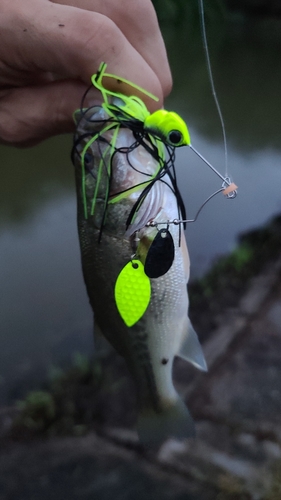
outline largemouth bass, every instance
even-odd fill
[[[189,412],[173,386],[172,375],[173,360],[176,355],[184,358],[201,370],[206,370],[206,363],[197,336],[188,319],[188,304],[187,284],[189,277],[189,258],[184,236],[179,225],[165,223],[179,218],[179,208],[171,178],[167,173],[158,178],[159,162],[152,155],[145,141],[137,145],[135,135],[125,124],[118,128],[111,127],[111,119],[103,107],[97,106],[76,113],[77,128],[74,141],[73,158],[76,180],[78,212],[78,227],[81,251],[83,273],[91,306],[94,312],[95,329],[101,332],[120,355],[124,357],[136,384],[139,410],[137,426],[140,439],[144,444],[158,444],[170,436],[184,438],[194,435],[194,424]],[[168,271],[156,278],[149,278],[151,293],[147,308],[138,320],[130,326],[124,321],[116,303],[115,288],[118,277],[128,263],[145,261],[152,244],[161,228],[165,228],[164,237],[169,233],[173,241],[174,251]],[[140,291],[137,287],[131,289],[127,299],[129,309]],[[146,186],[150,187],[132,218],[132,211],[140,199],[140,195]],[[122,108],[122,100],[113,97],[112,104]],[[131,223],[126,227],[128,219]]]

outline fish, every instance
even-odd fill
[[[103,106],[94,106],[76,111],[75,115],[76,127],[72,157],[75,171],[77,202],[77,216],[83,275],[94,316],[94,332],[100,332],[124,359],[135,382],[138,405],[137,429],[140,441],[145,446],[158,446],[170,437],[184,439],[194,435],[195,429],[193,420],[185,404],[174,388],[172,377],[173,359],[178,356],[190,362],[197,368],[203,371],[207,370],[205,358],[197,336],[188,317],[189,302],[187,288],[190,271],[190,262],[184,234],[179,224],[169,224],[165,222],[179,219],[179,206],[174,183],[168,171],[159,175],[159,156],[153,154],[146,139],[136,143],[136,135],[125,122],[121,127],[115,127],[111,117]],[[168,234],[167,248],[171,248],[169,262],[164,267],[164,271],[156,271],[156,277],[148,277],[141,271],[148,281],[149,297],[138,319],[129,326],[120,313],[115,293],[118,278],[126,267],[135,262],[141,266],[146,264],[146,258],[150,255],[149,267],[153,276],[154,264],[162,259],[154,243],[157,236],[161,247],[161,237],[166,240]],[[130,308],[135,301],[141,287],[130,288],[125,304]],[[122,109],[122,99],[112,96],[112,105]],[[145,198],[141,195],[148,186]]]

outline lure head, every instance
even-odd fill
[[[188,129],[184,121],[177,113],[164,110],[158,110],[147,117],[144,121],[144,129],[149,133],[151,133],[156,136],[166,144],[176,147],[187,145],[190,145],[190,137]]]
[[[135,120],[142,123],[149,114],[149,112],[144,103],[140,99],[135,96],[130,97],[120,94],[119,96],[116,92],[116,96],[112,100],[111,104],[103,102],[102,106],[108,115],[114,118],[118,116],[120,120],[126,121]]]

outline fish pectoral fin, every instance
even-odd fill
[[[197,335],[189,320],[188,320],[188,331],[186,336],[182,344],[179,352],[177,355],[183,359],[193,364],[197,368],[203,371],[207,372],[207,366],[205,358]]]

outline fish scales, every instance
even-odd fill
[[[124,357],[136,383],[140,413],[138,421],[138,429],[141,440],[145,443],[158,444],[170,436],[185,437],[193,435],[194,429],[192,420],[186,408],[174,388],[172,380],[172,366],[175,355],[180,355],[180,351],[189,335],[187,282],[189,274],[189,260],[183,236],[179,247],[179,226],[171,225],[169,229],[175,244],[175,255],[173,264],[167,273],[156,279],[151,279],[151,298],[146,311],[139,321],[130,327],[126,326],[117,309],[114,294],[115,283],[120,272],[131,259],[137,245],[135,234],[141,239],[149,237],[156,229],[145,226],[150,220],[161,222],[178,218],[178,209],[175,195],[169,186],[169,178],[165,176],[166,183],[156,181],[144,201],[130,231],[126,231],[126,221],[143,187],[129,192],[115,203],[109,203],[104,217],[107,190],[108,186],[110,199],[119,193],[140,183],[147,182],[159,169],[158,163],[141,144],[128,155],[118,150],[113,156],[108,147],[115,129],[102,132],[102,139],[94,141],[87,149],[87,164],[83,175],[81,163],[81,154],[89,139],[87,132],[92,133],[98,132],[105,125],[100,121],[108,118],[104,110],[98,107],[90,109],[79,118],[76,136],[81,138],[77,144],[74,156],[77,195],[78,217],[78,228],[81,252],[83,273],[90,302],[94,312],[95,321],[102,333],[117,351]],[[130,129],[122,128],[118,133],[115,148],[129,148],[135,140]],[[188,359],[198,367],[205,369],[203,354],[200,350],[199,341],[195,340],[196,359]],[[94,194],[98,177],[100,181],[97,191],[94,211],[92,210]],[[111,171],[109,164],[112,156]],[[103,222],[102,235],[100,230]]]

